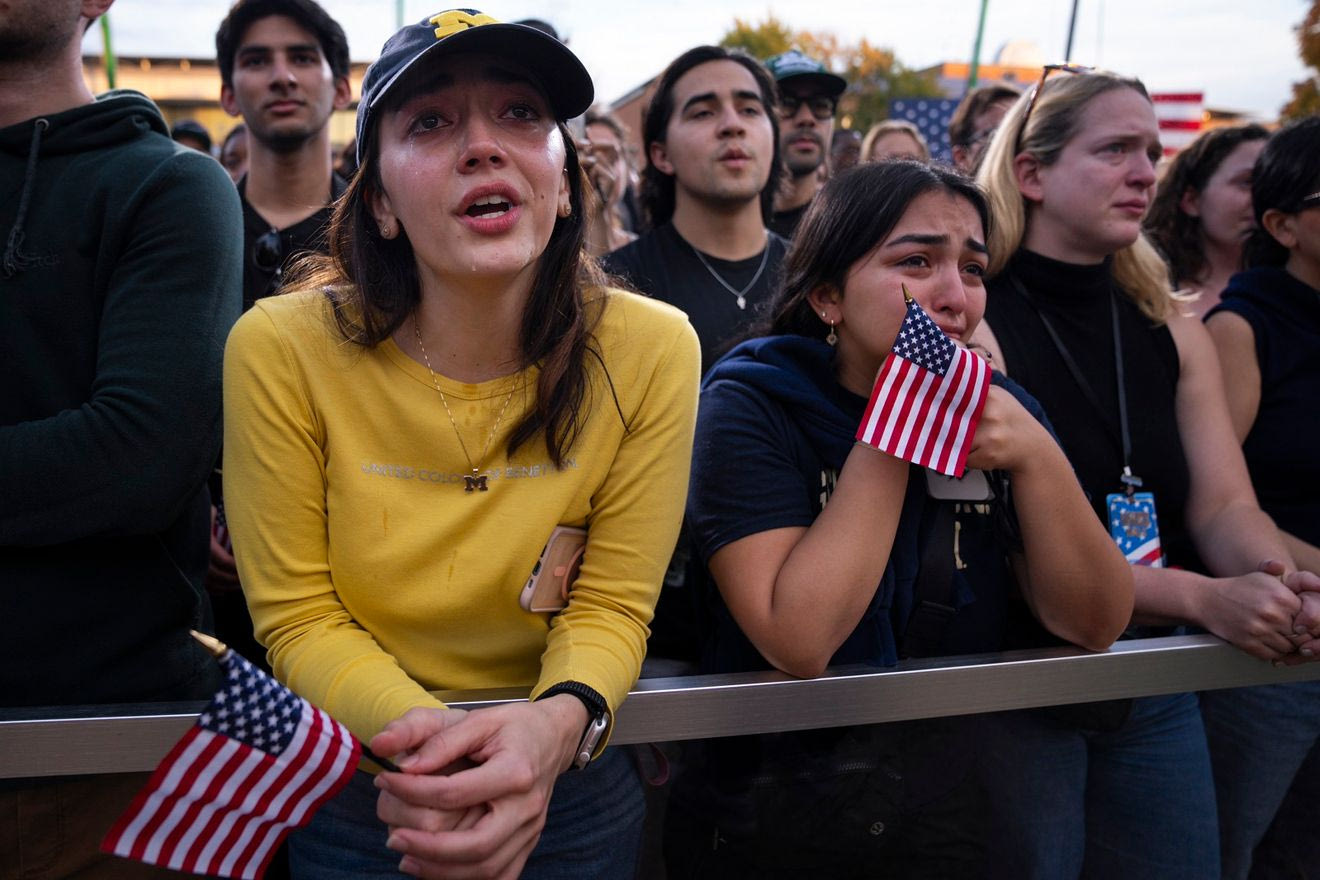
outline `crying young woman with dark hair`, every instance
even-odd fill
[[[1038,405],[1019,388],[996,374],[967,456],[968,473],[958,482],[853,441],[875,380],[906,318],[905,290],[947,336],[960,345],[970,337],[985,308],[988,210],[976,185],[954,173],[912,161],[861,165],[832,179],[811,204],[788,255],[786,282],[759,334],[736,347],[710,370],[703,383],[687,518],[712,582],[716,613],[702,671],[780,670],[803,678],[840,664],[894,665],[900,658],[998,651],[1013,625],[1034,625],[1082,647],[1103,651],[1120,634],[1132,610],[1129,568],[1090,508]],[[971,769],[977,755],[977,719],[968,717],[703,742],[674,787],[667,824],[666,856],[675,877],[973,876],[981,861],[984,810]],[[935,605],[955,610],[931,617]]]
[[[584,179],[565,120],[584,112],[593,97],[590,77],[572,53],[552,37],[466,9],[450,10],[397,32],[366,76],[358,116],[359,170],[334,215],[330,256],[288,294],[263,300],[235,326],[226,354],[226,482],[238,486],[229,515],[238,564],[256,628],[277,677],[337,718],[402,772],[360,773],[289,842],[294,876],[324,878],[419,876],[632,878],[644,809],[637,770],[620,751],[604,747],[612,716],[639,673],[648,624],[681,519],[699,375],[698,341],[682,314],[663,304],[607,287],[583,250]],[[447,707],[433,692],[492,687],[530,688],[531,700],[467,712]]]

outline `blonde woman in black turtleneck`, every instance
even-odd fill
[[[1204,628],[1264,661],[1296,662],[1320,630],[1320,577],[1298,571],[1272,523],[1258,506],[1229,420],[1213,345],[1204,329],[1171,293],[1162,261],[1140,233],[1161,151],[1154,109],[1141,82],[1083,69],[1047,70],[1041,85],[1022,97],[1000,126],[979,173],[994,212],[987,311],[981,337],[997,366],[1041,400],[1093,506],[1135,566],[1136,601],[1130,637],[1168,633],[1181,624]],[[1194,693],[998,715],[993,723],[986,777],[997,805],[991,875],[1018,878],[1205,878],[1219,875],[1216,809],[1206,744]]]

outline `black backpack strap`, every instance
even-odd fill
[[[957,609],[953,606],[955,561],[954,550],[955,528],[955,502],[938,501],[933,504],[934,510],[921,555],[920,566],[914,588],[913,609],[899,645],[899,657],[918,657],[935,656],[938,652],[946,630]]]

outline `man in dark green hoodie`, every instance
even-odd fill
[[[221,359],[225,337],[240,308],[242,226],[238,199],[227,176],[213,159],[173,143],[156,105],[136,92],[113,92],[95,99],[82,79],[80,37],[113,0],[6,0],[0,3],[0,378],[0,718],[10,708],[187,700],[207,697],[218,681],[215,665],[187,634],[209,617],[202,587],[207,565],[210,509],[206,481],[219,445]],[[74,780],[0,778],[0,877],[66,876],[97,862],[96,844],[143,779],[131,775]],[[101,865],[118,877],[159,875],[125,865]]]

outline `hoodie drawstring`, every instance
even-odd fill
[[[49,128],[50,122],[44,118],[38,118],[35,122],[15,222],[9,233],[3,257],[0,261],[0,270],[5,278],[10,278],[18,272],[37,263],[37,259],[21,252],[24,235],[23,227],[36,175],[36,169],[42,132]]]

